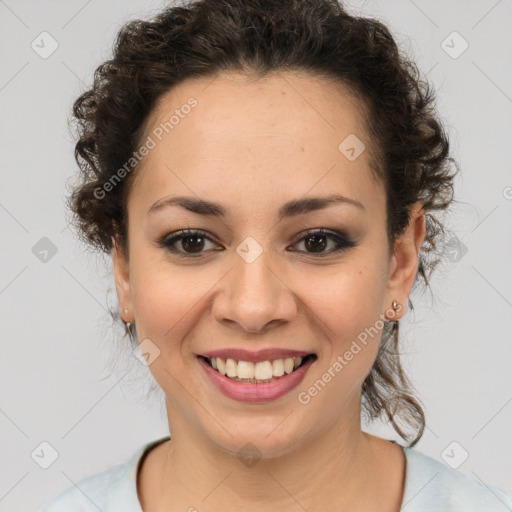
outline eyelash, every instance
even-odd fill
[[[303,236],[294,242],[294,245],[305,240],[311,236],[323,236],[335,241],[338,247],[333,250],[322,253],[315,253],[304,251],[291,251],[294,252],[306,252],[306,254],[320,257],[324,257],[356,246],[357,244],[345,236],[341,233],[327,231],[323,229],[308,230]],[[207,236],[204,231],[189,229],[191,230],[182,230],[177,232],[171,236],[167,235],[161,239],[157,241],[158,245],[168,251],[181,257],[197,258],[202,256],[204,252],[194,254],[179,251],[173,247],[178,241],[188,238],[200,237],[213,242],[211,238]]]

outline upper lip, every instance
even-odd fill
[[[252,362],[256,362],[279,359],[283,359],[291,357],[303,357],[314,353],[313,352],[277,348],[268,348],[257,351],[253,351],[242,349],[221,349],[205,352],[197,355],[209,358],[217,357],[225,359],[230,358],[232,359]]]

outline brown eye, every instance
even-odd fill
[[[184,230],[170,236],[167,236],[160,240],[159,240],[158,244],[162,247],[181,256],[186,256],[201,255],[204,251],[207,241],[213,242],[210,238],[205,236],[205,232],[193,230]]]
[[[183,237],[181,241],[182,247],[186,252],[191,252],[196,253],[201,251],[205,244],[205,238],[198,235],[193,235],[191,236]]]
[[[324,235],[313,234],[308,236],[304,238],[305,247],[313,252],[322,252],[327,247],[328,243],[328,237]]]
[[[322,229],[310,231],[296,243],[304,243],[307,253],[322,256],[329,255],[348,248],[354,247],[358,244],[348,239],[344,234],[326,231]],[[324,251],[329,244],[329,241],[334,241],[334,249],[328,251]],[[301,253],[305,251],[297,251]]]
[[[356,246],[357,244],[341,233],[331,232],[322,229],[310,231],[294,244],[304,243],[306,250],[294,251],[322,257]],[[206,252],[205,246],[210,242],[215,248],[215,245],[210,237],[206,236],[204,232],[196,230],[183,230],[167,236],[158,241],[159,246],[177,255],[186,257],[200,256]],[[330,246],[334,247],[330,250],[325,250]]]

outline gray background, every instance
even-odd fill
[[[0,0],[0,149],[1,153],[0,214],[1,238],[0,265],[1,358],[0,415],[1,438],[0,511],[16,512],[36,509],[79,480],[127,460],[140,445],[168,434],[161,393],[148,401],[143,396],[150,382],[143,366],[117,341],[121,332],[114,328],[105,308],[116,300],[108,262],[83,251],[68,225],[64,205],[67,180],[74,175],[73,139],[65,123],[73,100],[87,87],[98,64],[109,57],[111,45],[118,28],[129,19],[148,16],[165,4],[159,1],[28,1]],[[456,237],[433,283],[434,300],[428,293],[412,295],[415,309],[402,324],[404,361],[426,410],[428,428],[415,449],[445,463],[447,452],[462,471],[512,494],[512,412],[511,357],[512,270],[510,265],[512,210],[511,142],[512,122],[511,31],[512,1],[380,1],[347,3],[355,11],[385,20],[403,47],[414,54],[420,67],[438,88],[438,106],[449,128],[454,155],[459,159],[463,172],[456,184],[457,203],[450,224]],[[48,442],[60,455],[48,469],[42,469],[30,454],[52,452],[40,443]],[[43,59],[30,45],[46,37],[44,49],[51,49],[49,36],[38,36],[45,30],[59,44],[56,52]],[[388,426],[374,425],[366,429],[389,439],[399,439]],[[464,42],[452,32],[457,31],[470,46],[460,55]]]

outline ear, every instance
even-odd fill
[[[405,313],[407,301],[415,279],[418,270],[420,250],[426,235],[426,225],[424,212],[421,203],[417,202],[410,207],[410,218],[409,223],[404,233],[396,240],[390,268],[390,274],[388,282],[388,291],[387,302],[384,308],[388,309],[391,302],[395,299],[403,306],[391,320],[397,320]]]
[[[128,259],[116,239],[112,236],[112,255],[114,274],[116,289],[119,301],[121,318],[126,322],[133,322],[133,311],[131,297],[131,291]],[[128,311],[124,311],[126,307]]]

